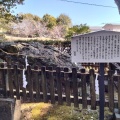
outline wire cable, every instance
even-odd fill
[[[118,7],[110,6],[103,5],[97,4],[87,3],[74,1],[68,0],[58,0],[60,1],[69,2],[77,4],[81,4],[94,6],[99,7],[103,7],[112,8],[116,8]]]

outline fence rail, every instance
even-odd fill
[[[84,69],[79,70],[78,72],[76,68],[73,68],[70,72],[68,68],[64,68],[62,72],[59,66],[54,71],[52,67],[44,67],[38,68],[40,67],[36,66],[32,69],[31,66],[27,66],[27,70],[22,66],[18,68],[17,64],[16,66],[15,64],[13,68],[9,65],[8,67],[4,67],[4,66],[0,67],[0,96],[3,97],[8,97],[12,98],[14,97],[17,99],[22,99],[23,102],[39,102],[41,101],[46,102],[50,102],[53,104],[57,102],[61,105],[62,105],[64,101],[69,107],[73,102],[75,107],[79,107],[80,103],[85,110],[89,104],[90,106],[91,104],[91,109],[96,109],[96,106],[99,106],[99,96],[96,95],[95,86],[95,79],[96,73],[95,75],[94,69],[90,69],[88,73],[86,73]],[[113,71],[109,71],[109,73],[104,75],[106,81],[107,79],[108,85],[106,85],[107,94],[105,91],[105,102],[105,106],[109,107],[111,111],[113,111],[115,107],[119,109],[120,109],[120,75],[114,75]],[[25,70],[25,76],[27,81],[27,85],[25,89],[25,87],[23,87],[23,75]]]

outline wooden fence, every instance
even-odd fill
[[[57,103],[61,105],[65,102],[66,102],[66,104],[70,106],[73,102],[75,107],[79,107],[80,103],[85,110],[89,104],[90,106],[91,104],[91,109],[96,109],[96,106],[99,106],[99,98],[96,97],[95,88],[95,74],[93,69],[92,69],[87,73],[86,74],[85,69],[82,69],[78,71],[74,67],[70,72],[68,68],[64,68],[61,72],[61,67],[57,67],[54,71],[52,67],[44,67],[38,68],[40,67],[36,66],[32,69],[31,66],[27,66],[27,68],[25,71],[26,79],[28,83],[25,89],[23,86],[23,71],[24,67],[22,66],[18,68],[17,65],[14,65],[13,69],[10,65],[6,67],[2,66],[0,68],[0,96],[3,97],[9,97],[11,98],[15,97],[17,99],[22,99],[23,102],[42,102],[40,101],[46,102],[50,102],[53,104],[57,102]],[[119,109],[120,109],[120,75],[113,75],[113,71],[109,71],[105,76],[105,80],[108,80],[108,91],[105,95],[105,106],[109,107],[111,111],[113,111],[115,107]],[[114,86],[116,85],[117,87]],[[90,93],[87,92],[89,91]]]

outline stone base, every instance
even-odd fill
[[[6,99],[4,98],[0,98],[0,120],[13,120],[14,106],[14,99],[6,98]]]
[[[116,120],[120,120],[120,114],[116,113],[115,114]]]
[[[21,100],[16,100],[15,104],[14,115],[14,120],[20,120],[21,114]]]

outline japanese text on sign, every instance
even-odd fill
[[[93,36],[87,37],[83,36],[83,37],[81,36],[72,41],[71,45],[72,49],[72,62],[120,62],[120,36],[118,35],[110,35],[108,36]]]

